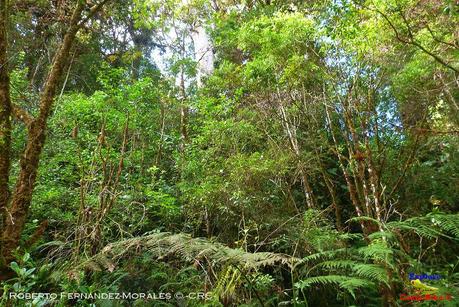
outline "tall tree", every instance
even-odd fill
[[[0,24],[0,63],[2,67],[0,81],[0,90],[2,111],[0,117],[1,123],[0,135],[4,141],[0,146],[0,175],[3,179],[0,184],[2,194],[1,201],[2,214],[0,279],[7,277],[8,265],[14,258],[14,252],[19,245],[31,201],[41,155],[46,138],[47,121],[51,113],[60,79],[69,58],[69,54],[78,32],[94,14],[98,12],[108,0],[103,0],[97,4],[89,7],[85,1],[78,1],[74,8],[69,21],[69,25],[55,55],[44,86],[40,94],[39,110],[37,116],[33,117],[24,110],[16,107],[15,115],[27,125],[27,142],[20,161],[20,170],[12,195],[8,194],[8,183],[10,168],[11,133],[11,118],[12,108],[10,100],[8,71],[6,70],[7,56],[7,21],[9,17],[9,13],[6,1],[2,0],[1,5],[2,20]]]
[[[12,108],[10,96],[10,88],[8,71],[7,36],[7,0],[1,0],[0,3],[0,214],[7,216],[6,215],[7,205],[9,197],[9,188],[8,184],[9,180],[10,165],[11,135],[11,120]]]

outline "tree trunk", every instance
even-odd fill
[[[183,69],[182,67],[180,78],[180,94],[181,98],[180,113],[180,130],[181,138],[180,151],[183,152],[185,148],[185,146],[188,141],[188,107],[186,103],[186,98],[185,78]]]
[[[14,259],[14,251],[18,248],[31,201],[39,164],[41,152],[45,143],[46,135],[47,121],[51,112],[58,85],[67,61],[69,57],[69,53],[78,31],[82,24],[82,13],[85,5],[84,1],[78,1],[70,19],[69,27],[55,56],[42,93],[40,97],[40,106],[37,118],[32,119],[28,125],[28,138],[26,147],[20,161],[20,170],[10,204],[3,204],[8,213],[4,215],[1,233],[1,255],[0,272],[7,272],[9,263]],[[10,98],[8,88],[8,74],[6,69],[2,69],[0,75],[1,80],[0,91],[2,107],[0,121],[7,112],[11,112]],[[0,176],[3,189],[8,188],[4,178],[8,178],[9,170],[9,146],[4,146],[0,146]],[[6,60],[6,29],[5,25],[6,7],[5,0],[0,0],[2,17],[0,21],[0,61]],[[0,136],[6,132],[6,145],[10,142],[10,124],[8,119],[5,123],[1,123]],[[84,19],[83,23],[94,14],[107,1],[105,0],[91,8],[88,16]],[[9,195],[2,190],[2,195]],[[6,275],[0,274],[0,279]],[[4,105],[10,106],[5,109]]]
[[[4,222],[8,215],[7,210],[7,206],[10,194],[9,191],[9,176],[11,161],[10,162],[11,140],[11,123],[12,107],[10,97],[10,89],[7,60],[7,30],[6,32],[8,16],[6,4],[6,0],[0,0],[0,223],[4,223]],[[2,256],[0,259],[0,269],[4,266],[5,261]],[[4,248],[2,243],[0,246],[0,256]],[[2,274],[0,270],[0,279]]]
[[[279,108],[282,118],[284,128],[287,134],[292,150],[294,153],[300,164],[299,167],[299,171],[300,177],[302,184],[305,197],[306,204],[308,209],[312,209],[316,208],[316,206],[314,198],[313,191],[308,178],[308,175],[301,160],[301,153],[297,138],[296,127],[290,124],[288,117],[287,119],[287,114],[283,105],[281,103]]]

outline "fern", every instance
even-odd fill
[[[357,251],[362,257],[363,255],[364,260],[370,260],[378,262],[383,262],[388,264],[392,267],[391,263],[391,259],[394,253],[393,249],[390,246],[387,242],[381,239],[377,239],[379,240],[375,240],[368,245],[357,249]]]
[[[379,283],[382,283],[389,287],[389,282],[387,272],[388,271],[379,265],[373,264],[356,264],[356,265],[352,267],[352,269],[357,275],[362,277],[366,279],[372,280]]]
[[[411,231],[422,237],[429,239],[434,239],[439,237],[443,237],[455,240],[459,240],[459,214],[448,214],[437,212],[435,213],[430,213],[425,216],[411,218],[404,221],[394,221],[386,224],[387,228],[393,230],[395,229],[407,231]]]
[[[295,263],[299,262],[299,259],[282,254],[265,252],[253,253],[246,252],[241,249],[233,249],[216,242],[212,242],[201,238],[193,238],[186,234],[155,233],[142,237],[133,238],[109,244],[99,253],[85,261],[78,268],[88,268],[94,270],[101,270],[104,268],[114,267],[117,261],[138,255],[141,252],[147,252],[153,257],[159,260],[163,260],[169,257],[175,257],[184,262],[193,263],[201,261],[207,261],[211,264],[229,265],[234,264],[240,267],[250,269],[255,269],[266,266],[273,266],[280,263],[293,267]]]
[[[426,216],[426,220],[428,217],[432,223],[432,224],[436,225],[441,228],[444,232],[450,233],[457,239],[459,239],[459,214],[445,214],[431,213]]]
[[[371,233],[366,238],[361,234],[343,234],[339,236],[342,244],[353,241],[350,248],[340,248],[318,252],[305,257],[296,263],[296,268],[304,277],[294,285],[300,289],[309,289],[313,286],[327,287],[331,289],[336,286],[350,294],[355,298],[355,290],[360,289],[370,289],[375,290],[384,289],[393,291],[402,285],[396,283],[404,277],[400,275],[400,265],[415,262],[405,250],[399,247],[407,242],[400,242],[402,233],[415,233],[422,237],[430,239],[442,237],[457,240],[459,233],[459,215],[445,214],[436,212],[425,216],[412,218],[402,221],[394,221],[385,223],[366,217],[353,218],[349,221],[369,221],[379,225],[382,230]]]
[[[222,271],[218,279],[215,287],[213,291],[215,295],[219,297],[224,301],[228,301],[235,297],[236,290],[242,282],[241,273],[236,267],[229,265]]]
[[[295,286],[300,289],[306,289],[314,285],[326,286],[337,285],[344,290],[348,291],[353,297],[355,300],[355,290],[359,288],[370,287],[374,287],[374,283],[368,280],[359,278],[340,275],[326,275],[324,276],[318,276],[307,278],[301,281],[296,283]]]
[[[315,253],[305,257],[295,264],[299,265],[320,260],[321,259],[327,259],[336,258],[337,255],[341,254],[345,254],[349,252],[349,248],[339,248],[341,249],[329,250],[316,253]]]
[[[318,264],[317,267],[320,267],[331,270],[345,269],[349,269],[358,264],[358,262],[351,260],[332,260],[330,261],[325,261]]]
[[[358,261],[350,260],[333,260],[331,261],[325,261],[319,264],[314,268],[322,268],[331,271],[337,271],[339,270],[345,272],[354,273],[358,276],[367,279],[380,283],[388,284],[387,271],[382,267],[378,265],[373,264],[359,263]]]

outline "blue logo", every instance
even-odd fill
[[[438,280],[442,279],[442,276],[438,274],[428,275],[430,274],[423,274],[421,275],[413,273],[409,273],[409,280],[414,280],[419,279],[420,281],[425,280]]]

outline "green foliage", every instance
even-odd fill
[[[41,293],[40,290],[45,289],[51,285],[49,277],[52,268],[48,265],[43,265],[38,267],[32,259],[29,253],[25,253],[20,259],[19,263],[14,261],[9,265],[16,275],[17,276],[5,282],[1,282],[2,290],[2,297],[0,297],[0,304],[8,305],[10,293]],[[45,306],[50,303],[50,299],[38,296],[31,301],[32,306]],[[21,306],[27,306],[26,301],[22,300]]]
[[[206,260],[220,264],[236,264],[246,268],[256,268],[266,266],[271,266],[277,263],[292,265],[296,261],[296,257],[291,257],[281,254],[265,252],[253,253],[249,253],[239,249],[234,249],[226,247],[219,243],[211,242],[201,238],[195,238],[182,234],[154,233],[143,237],[133,238],[107,245],[101,252],[81,265],[84,267],[90,267],[97,270],[106,267],[111,267],[115,265],[114,261],[123,257],[130,257],[132,254],[141,250],[148,251],[154,257],[161,259],[173,255],[186,262]]]
[[[78,32],[54,94],[54,104],[46,124],[46,139],[31,200],[16,260],[1,271],[12,272],[13,278],[2,282],[3,295],[0,305],[16,304],[44,306],[48,301],[23,302],[7,301],[7,292],[153,292],[212,293],[207,300],[134,301],[60,300],[56,305],[97,306],[173,306],[177,305],[202,306],[361,306],[400,305],[399,295],[415,293],[408,279],[409,273],[441,274],[442,280],[429,281],[440,293],[458,295],[459,190],[458,85],[457,3],[453,1],[318,1],[134,0],[109,2]],[[33,143],[35,118],[54,56],[63,39],[73,6],[65,1],[9,1],[7,32],[7,70],[13,107],[10,180],[8,187],[15,200],[24,197],[15,186],[21,168],[34,166],[24,145]],[[213,72],[207,75],[201,71],[202,31],[210,36],[205,56],[213,56]],[[12,197],[5,208],[0,208],[0,233],[12,210]],[[0,86],[3,94],[7,78],[2,78]]]

